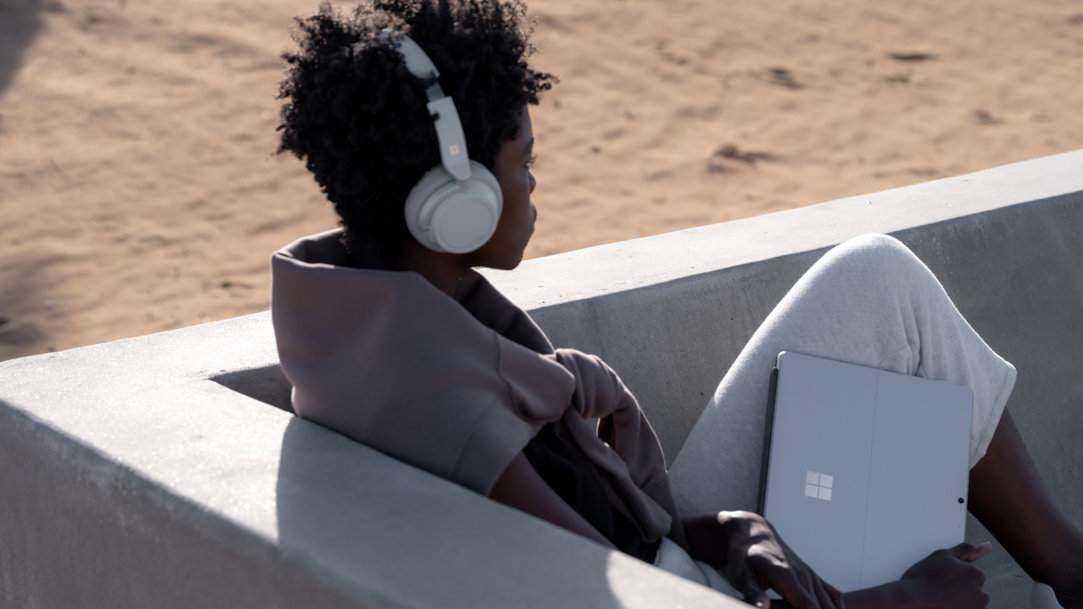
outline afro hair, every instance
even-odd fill
[[[430,169],[440,164],[438,140],[427,108],[426,83],[409,73],[390,36],[408,35],[419,44],[440,71],[439,83],[457,106],[471,159],[491,169],[501,145],[517,136],[519,112],[528,104],[538,104],[540,93],[550,88],[555,77],[530,69],[525,58],[534,51],[521,25],[526,9],[520,1],[471,0],[365,0],[348,18],[325,3],[314,16],[298,19],[294,39],[301,49],[282,55],[289,66],[278,96],[282,100],[280,153],[289,151],[304,161],[342,221],[347,248],[388,263],[398,256],[408,235],[402,209],[410,189]]]

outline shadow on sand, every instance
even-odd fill
[[[24,63],[27,50],[41,30],[44,12],[65,10],[60,0],[0,0],[0,101]],[[17,304],[33,286],[26,285],[27,278],[4,279],[4,291],[9,295],[20,294],[20,297],[0,298],[0,361],[38,352],[47,339],[36,325],[22,319]],[[4,106],[0,103],[0,135],[4,129]]]
[[[0,0],[0,96],[4,92],[12,81],[23,61],[25,52],[42,27],[42,11],[61,11],[65,10],[59,0]]]

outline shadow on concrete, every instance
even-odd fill
[[[65,10],[59,0],[0,0],[0,95],[6,90],[22,63],[25,51],[41,29],[42,23],[42,12],[46,10],[57,11]]]
[[[570,552],[565,532],[550,532],[544,523],[529,521],[525,527],[509,509],[479,497],[472,492],[396,460],[319,425],[294,417],[284,431],[276,490],[278,543],[284,555],[304,558],[305,564],[333,588],[349,591],[347,607],[363,606],[358,600],[378,598],[390,605],[445,608],[577,606],[590,607],[620,607],[608,583],[605,551]]]
[[[280,409],[292,414],[291,395],[291,385],[278,364],[262,367],[228,372],[210,377],[210,379],[232,390]]]

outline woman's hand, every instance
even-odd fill
[[[919,562],[905,572],[901,581],[908,589],[908,595],[916,601],[916,605],[925,609],[960,609],[983,608],[987,606],[990,597],[981,590],[985,580],[985,574],[972,562],[991,552],[992,546],[987,542],[977,546],[962,543],[949,550],[940,550]]]
[[[762,516],[749,512],[740,511],[693,515],[684,518],[692,556],[719,569],[736,589],[745,595],[745,601],[766,609],[771,603],[766,591],[773,588],[787,603],[798,609],[841,609],[843,605],[842,595],[834,588],[822,580],[787,547],[770,524]]]

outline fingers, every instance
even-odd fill
[[[775,587],[782,597],[798,609],[842,609],[843,605],[842,594],[828,583],[820,578],[813,570],[803,563],[798,558],[794,557],[794,564],[790,566],[798,569],[790,571],[790,578],[783,579],[787,586]],[[782,587],[788,588],[794,585],[797,589],[788,593]]]
[[[784,602],[783,606],[792,607],[799,609],[843,609],[843,596],[837,589],[813,575],[809,581],[801,582],[794,578],[791,573],[791,577],[785,577],[773,581],[769,586],[779,594]],[[743,589],[745,602],[761,609],[769,609],[771,605],[771,600],[765,592],[761,590],[758,584],[754,583],[755,577],[749,572],[750,577],[745,582]]]
[[[770,609],[771,604],[771,600],[766,594],[759,592],[750,597],[746,596],[745,601],[750,604],[760,609]]]
[[[761,609],[769,609],[771,605],[771,599],[759,585],[753,573],[745,571],[743,581],[731,581],[744,596],[744,602]]]
[[[992,544],[987,541],[975,546],[968,543],[961,543],[954,547],[950,551],[951,555],[966,562],[972,562],[988,554],[992,549]]]
[[[745,588],[746,594],[746,601],[759,607],[770,607],[770,600],[761,590],[760,586],[775,590],[784,602],[783,606],[799,609],[843,609],[842,594],[818,577],[812,570],[797,561],[797,565],[792,564],[783,569],[762,568],[758,578],[752,572]]]
[[[818,602],[817,606],[823,609],[843,609],[843,603],[841,594],[831,586],[822,580],[817,578],[816,583],[816,598]]]
[[[723,513],[719,513],[719,522],[732,528],[738,525],[745,525],[732,534],[741,543],[735,544],[727,573],[730,580],[744,595],[746,602],[761,608],[770,608],[771,601],[764,591],[772,588],[779,594],[784,602],[775,604],[800,609],[842,609],[842,594],[819,578],[814,571],[802,562],[778,536],[776,532],[762,516],[749,513],[732,513],[723,521]]]
[[[743,596],[744,602],[762,609],[768,609],[771,605],[771,600],[766,593],[766,588],[759,583],[759,579],[753,571],[748,569],[742,569],[740,573],[735,577],[731,577],[730,582]]]
[[[820,599],[821,607],[835,609],[844,609],[843,597],[842,593],[823,580],[819,580],[820,588]]]
[[[789,577],[784,577],[774,582],[773,587],[786,602],[798,609],[836,609],[824,591],[818,578],[813,577],[812,581],[799,582],[791,573]],[[826,599],[828,604],[823,604]]]

